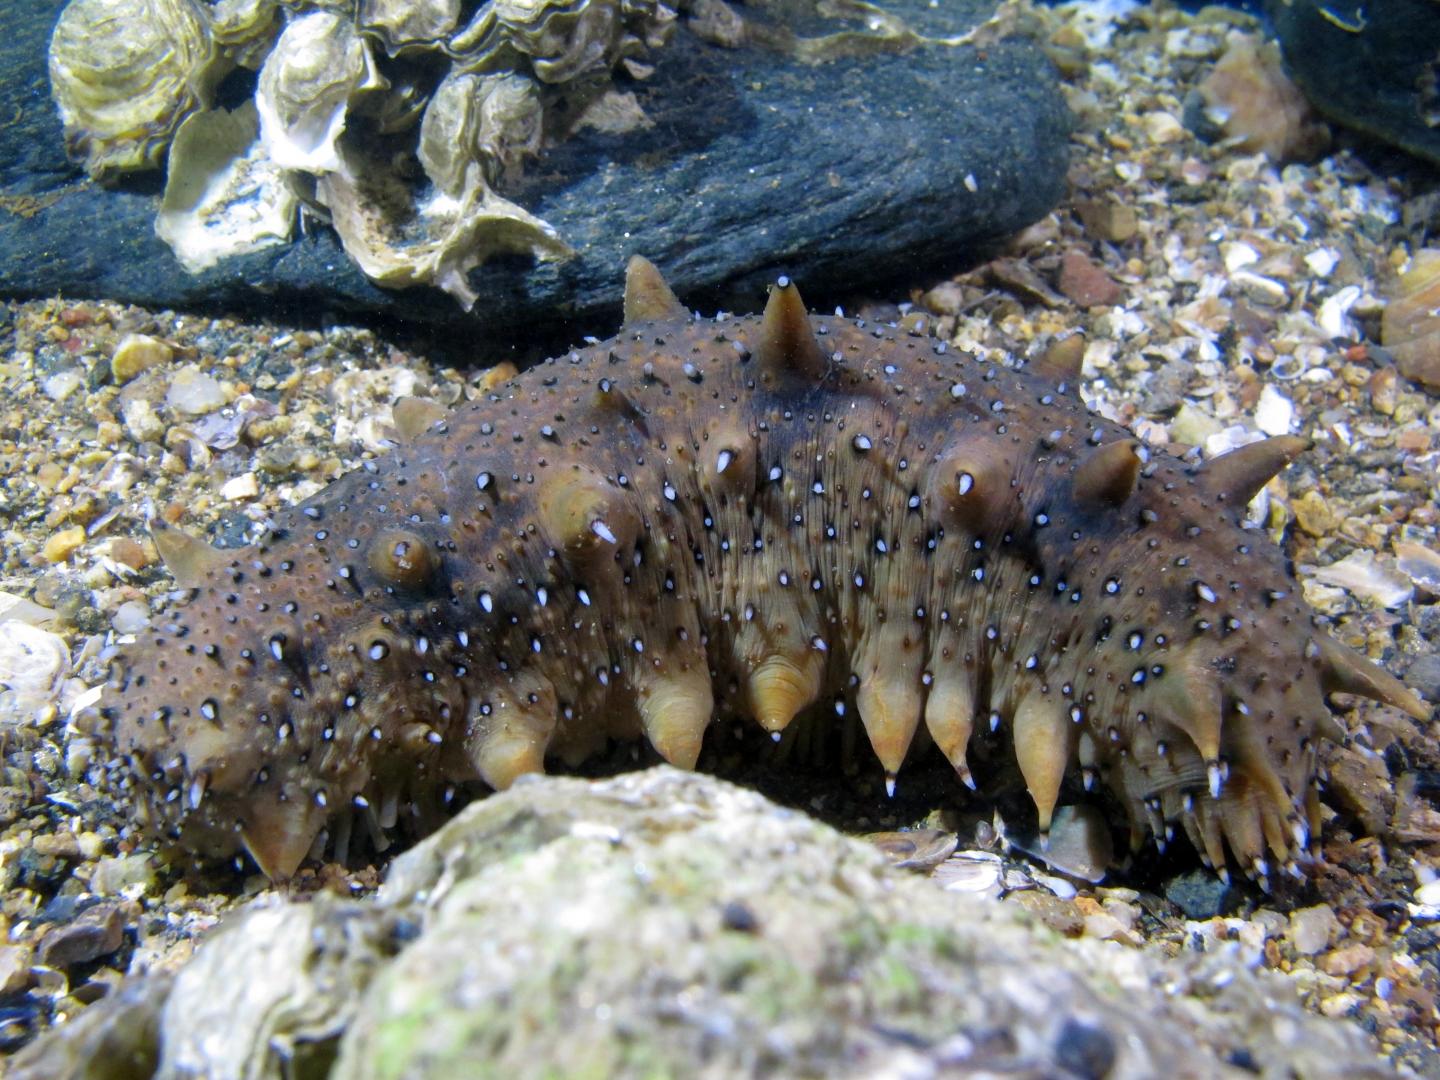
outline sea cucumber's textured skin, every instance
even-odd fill
[[[763,317],[697,319],[653,299],[615,338],[544,362],[285,514],[257,547],[216,554],[191,595],[120,652],[103,705],[118,775],[151,829],[205,852],[246,847],[272,878],[291,875],[323,827],[390,826],[400,808],[422,813],[447,785],[481,778],[498,787],[554,758],[575,763],[613,737],[646,735],[670,761],[692,766],[711,714],[748,716],[777,731],[803,709],[857,708],[883,766],[893,775],[922,723],[965,779],[969,739],[1007,740],[1045,822],[1066,777],[1101,778],[1141,830],[1183,827],[1208,863],[1232,857],[1255,874],[1301,853],[1315,814],[1316,739],[1335,730],[1324,692],[1340,688],[1420,709],[1399,683],[1334,645],[1303,603],[1279,549],[1239,524],[1245,501],[1291,450],[1254,478],[1141,451],[1126,430],[1091,414],[1051,376],[979,362],[926,337],[838,316],[805,316],[792,286],[779,288]]]

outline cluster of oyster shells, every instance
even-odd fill
[[[618,67],[641,79],[650,71],[643,58],[669,38],[676,13],[654,0],[311,0],[72,0],[58,19],[49,50],[50,76],[70,155],[101,181],[166,164],[169,171],[156,230],[190,272],[200,272],[224,258],[288,240],[303,208],[331,222],[347,252],[370,278],[385,286],[436,284],[469,308],[475,299],[466,274],[492,254],[508,251],[559,259],[571,251],[551,226],[498,193],[529,157],[585,122],[644,124],[643,112],[612,81]],[[254,82],[254,96],[233,110],[217,106],[217,91]],[[552,105],[566,97],[563,125]]]

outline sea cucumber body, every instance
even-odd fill
[[[291,874],[326,823],[347,829],[357,812],[381,833],[404,807],[432,807],[444,786],[479,779],[499,787],[555,758],[576,763],[612,737],[646,736],[669,761],[692,766],[711,720],[733,714],[779,732],[798,712],[858,710],[882,767],[893,777],[922,723],[965,780],[971,738],[1008,741],[1045,824],[1066,776],[1104,779],[1139,831],[1184,828],[1207,860],[1224,861],[1224,843],[1247,869],[1304,847],[1318,738],[1333,726],[1323,693],[1334,686],[1332,644],[1314,625],[1277,548],[1238,522],[1244,507],[1181,459],[1145,450],[1049,376],[982,363],[925,336],[834,315],[808,318],[816,350],[775,338],[775,315],[700,320],[675,311],[533,368],[275,519],[275,530],[254,548],[219,554],[191,595],[121,653],[105,704],[126,787],[154,830],[210,851],[245,845],[272,877]]]

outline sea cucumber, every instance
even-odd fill
[[[855,711],[891,784],[921,723],[966,784],[971,740],[1006,741],[1045,830],[1068,777],[1105,784],[1139,837],[1184,831],[1206,864],[1266,877],[1274,860],[1292,870],[1318,830],[1317,739],[1340,736],[1326,694],[1359,694],[1428,718],[1423,702],[1392,676],[1334,641],[1303,602],[1280,549],[1240,521],[1253,494],[1308,445],[1294,436],[1263,440],[1197,466],[1153,449],[1083,407],[1069,364],[1052,359],[1017,370],[976,360],[923,335],[854,318],[808,315],[794,285],[781,278],[761,316],[698,318],[683,307],[652,265],[637,256],[627,271],[624,326],[616,337],[547,361],[445,417],[416,402],[398,411],[407,441],[274,520],[267,535],[247,549],[219,550],[162,525],[155,541],[188,596],[115,654],[98,726],[113,751],[111,781],[150,832],[206,854],[246,850],[271,879],[289,878],[323,835],[344,844],[355,821],[382,838],[401,812],[432,821],[448,786],[479,780],[498,789],[553,759],[576,764],[615,737],[644,736],[669,763],[692,768],[712,719],[739,715],[779,734],[798,714]]]

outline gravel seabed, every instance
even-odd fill
[[[1316,447],[1266,490],[1255,512],[1295,561],[1309,602],[1334,622],[1339,635],[1434,699],[1440,686],[1440,504],[1436,504],[1440,399],[1400,377],[1377,340],[1386,297],[1422,238],[1429,200],[1423,175],[1339,138],[1325,157],[1279,167],[1225,139],[1205,144],[1187,128],[1195,90],[1235,33],[1257,33],[1247,16],[1212,8],[1195,15],[1149,7],[1115,19],[1073,7],[1015,14],[1050,42],[1076,115],[1070,202],[974,269],[949,281],[917,280],[909,294],[863,297],[866,316],[914,319],[958,346],[1003,361],[1034,356],[1076,330],[1085,335],[1083,397],[1154,445],[1192,444],[1208,454],[1284,430],[1311,436]],[[0,604],[0,746],[0,1051],[12,1050],[105,994],[125,972],[181,963],[222,912],[266,886],[258,875],[170,866],[126,835],[124,815],[87,781],[95,750],[74,719],[104,679],[100,656],[111,636],[136,630],[173,585],[144,530],[150,512],[224,543],[238,542],[276,509],[300,500],[387,445],[395,398],[416,393],[449,404],[480,394],[508,354],[355,326],[289,325],[62,300],[0,305]],[[1233,915],[1190,920],[1157,889],[1069,884],[1011,854],[996,875],[973,855],[940,862],[936,885],[1003,892],[1064,933],[1113,939],[1116,948],[1239,949],[1249,962],[1289,973],[1307,1007],[1364,1025],[1380,1054],[1436,1077],[1440,864],[1440,759],[1427,728],[1392,710],[1364,704],[1344,714],[1351,744],[1330,748],[1324,852],[1305,888],[1279,897],[1241,886]],[[384,864],[364,867],[311,866],[287,891],[368,892]],[[959,838],[967,851],[994,841],[994,829]]]

